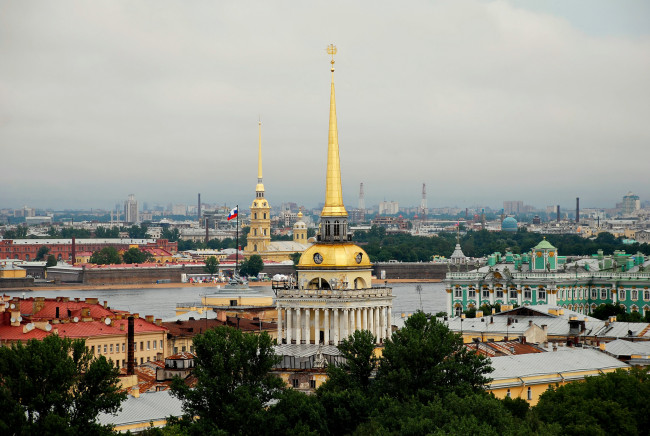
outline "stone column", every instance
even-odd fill
[[[392,334],[392,308],[388,306],[387,311],[387,321],[386,338],[390,338]]]
[[[282,344],[283,335],[282,322],[282,309],[278,304],[277,309],[278,314],[277,321],[277,342],[278,344]]]
[[[341,339],[346,339],[349,335],[349,309],[345,308],[343,311],[344,316],[343,317],[343,334]]]
[[[374,318],[373,333],[376,338],[377,343],[378,342],[380,338],[380,323],[379,318],[380,312],[378,307],[374,307],[373,310],[374,314]]]
[[[453,304],[452,297],[452,292],[453,292],[451,288],[447,288],[446,290],[446,294],[447,312],[450,318],[453,316],[453,311],[452,302]]]
[[[305,307],[304,312],[304,319],[302,327],[303,327],[303,331],[301,343],[309,344],[310,342],[310,309]]]
[[[618,298],[618,291],[617,289],[613,284],[610,291],[612,302],[613,304],[617,304]],[[597,297],[600,298],[600,295]]]
[[[324,312],[324,343],[329,346],[330,340],[330,309],[325,309]]]
[[[286,333],[287,344],[291,344],[292,338],[294,336],[292,331],[293,327],[292,322],[293,312],[291,308],[287,307],[286,312],[286,320],[287,324]]]
[[[356,321],[355,330],[361,330],[363,329],[362,320],[362,310],[361,308],[357,308],[355,312],[356,312]]]
[[[301,315],[302,309],[298,308],[295,310],[296,316],[295,336],[296,344],[300,344],[301,342],[302,327],[301,320]]]
[[[334,319],[333,326],[334,344],[335,346],[339,344],[340,340],[340,320],[339,315],[340,309],[336,308],[334,309],[333,310],[333,321]]]
[[[495,304],[495,300],[496,296],[495,293],[496,291],[493,287],[490,292],[490,304],[494,305]]]
[[[383,306],[379,308],[379,333],[378,338],[382,341],[385,337],[385,306],[384,308]]]
[[[369,330],[369,326],[368,317],[369,310],[367,307],[363,309],[363,320],[362,322],[363,326],[363,330]]]
[[[316,308],[314,310],[314,343],[319,345],[320,341],[320,309]]]
[[[374,308],[370,307],[372,308],[368,308],[368,329],[374,336]]]

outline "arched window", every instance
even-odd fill
[[[507,389],[506,397],[507,396],[509,398],[511,398],[511,393],[510,389]]]
[[[334,236],[339,236],[340,234],[340,223],[337,219],[334,223]]]
[[[532,391],[531,387],[528,387],[527,392],[527,398],[530,402],[532,399]]]

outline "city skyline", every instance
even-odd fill
[[[520,200],[540,208],[553,204],[570,205],[580,196],[582,207],[614,207],[629,190],[647,201],[650,187],[641,180],[650,157],[648,132],[650,56],[650,6],[643,2],[585,2],[534,4],[517,1],[467,1],[453,2],[412,2],[407,9],[390,3],[267,4],[262,2],[191,5],[174,2],[109,3],[61,2],[54,4],[4,3],[0,24],[0,54],[6,63],[0,74],[0,137],[2,161],[0,207],[109,208],[132,192],[143,203],[191,203],[199,191],[206,203],[247,204],[255,186],[257,151],[257,119],[261,116],[266,188],[271,204],[289,200],[314,207],[323,201],[324,159],[327,149],[328,58],[324,48],[333,41],[338,47],[336,85],[345,205],[356,207],[359,183],[364,183],[366,204],[395,199],[402,205],[420,204],[422,183],[426,183],[428,208],[482,204],[498,206],[505,200]]]

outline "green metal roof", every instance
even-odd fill
[[[545,239],[538,244],[533,248],[535,249],[557,249]]]

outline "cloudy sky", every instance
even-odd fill
[[[503,200],[521,200],[540,207],[552,204],[572,206],[579,195],[583,206],[612,207],[628,190],[650,200],[650,2],[618,0],[496,1],[239,1],[16,1],[0,0],[0,207],[108,208],[132,194],[150,204],[195,203],[198,191],[205,202],[247,206],[253,199],[256,180],[257,120],[262,117],[264,180],[270,202],[294,201],[312,207],[323,201],[329,103],[329,59],[324,48],[330,43],[337,44],[336,90],[345,205],[356,207],[360,181],[365,184],[367,206],[385,199],[399,201],[401,205],[419,205],[422,183],[427,185],[429,207],[482,204],[500,207]]]

